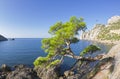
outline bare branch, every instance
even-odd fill
[[[99,60],[104,56],[102,55],[98,55],[95,57],[89,57],[77,56],[73,55],[75,56],[71,55],[66,54],[66,55],[63,56],[67,56],[78,60],[87,61],[94,61]]]

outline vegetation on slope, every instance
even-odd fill
[[[96,51],[101,50],[100,48],[95,45],[90,45],[84,49],[80,54],[80,56],[82,56],[88,53],[92,53]]]
[[[98,39],[105,40],[114,40],[112,41],[116,40],[120,40],[120,34],[118,33],[111,32],[111,30],[114,31],[118,30],[119,28],[120,30],[120,20],[119,22],[111,24],[110,24],[106,27],[103,28],[97,37]]]

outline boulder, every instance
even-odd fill
[[[111,54],[108,56],[113,56],[115,59],[114,64],[114,68],[112,74],[111,74],[109,79],[120,79],[120,44],[119,44],[117,45],[116,45],[112,48],[108,54]]]
[[[59,72],[58,68],[54,67],[47,68],[43,67],[45,68],[41,67],[36,67],[34,68],[37,73],[38,76],[42,79],[59,79]]]
[[[75,74],[74,73],[74,72],[69,70],[64,72],[65,77],[67,77]]]
[[[98,64],[90,73],[86,75],[82,78],[80,79],[120,79],[120,69],[119,71],[120,63],[120,44],[116,44],[118,45],[113,46],[109,52],[103,57],[103,61],[102,59]]]
[[[15,70],[9,73],[6,78],[7,79],[41,79],[39,78],[38,78],[37,73],[31,68],[29,68],[24,65],[18,65],[20,66],[15,66]]]
[[[0,71],[3,72],[10,72],[11,70],[11,68],[5,64],[4,64],[0,67]]]
[[[0,68],[0,79],[6,79],[6,75],[7,76],[10,71],[11,73],[11,68],[5,64],[3,64]]]

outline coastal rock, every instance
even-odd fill
[[[49,69],[41,67],[36,67],[35,70],[36,71],[38,76],[42,79],[59,79],[59,76],[58,71],[60,70],[56,70],[58,69],[54,67],[52,68],[47,68]]]
[[[106,23],[110,24],[117,23],[119,20],[120,22],[120,16],[116,15],[118,16],[114,16],[107,20],[109,21]]]
[[[24,65],[18,65],[20,66],[16,66],[14,71],[10,72],[7,76],[6,79],[41,79],[39,78],[38,77],[35,71],[31,68],[29,68]]]
[[[93,79],[109,79],[110,76],[113,70],[114,66],[114,58],[110,57],[106,58],[105,58],[98,63],[98,65],[96,65],[96,67],[90,72],[89,77],[90,77]],[[89,79],[91,78],[87,78]],[[85,78],[84,77],[84,79],[85,79]]]
[[[105,26],[105,25],[100,24],[96,24],[92,30],[85,32],[82,33],[81,39],[82,39],[89,40],[87,39],[92,40],[96,40],[98,35]]]
[[[7,76],[10,71],[11,73],[11,68],[5,64],[3,64],[0,68],[0,79],[6,79],[6,75]]]
[[[99,65],[96,67],[94,68],[97,68],[97,72],[98,73],[94,73],[96,72],[96,70],[93,70],[89,73],[92,73],[88,75],[83,78],[83,79],[87,79],[88,76],[88,79],[89,79],[91,78],[89,78],[91,74],[92,75],[95,74],[94,75],[91,79],[120,79],[120,69],[119,71],[120,67],[120,44],[117,45],[113,46],[111,49],[103,58],[103,60],[102,60],[101,60],[99,64],[103,63],[103,61],[104,60],[107,59],[109,60],[105,61],[104,62],[105,63],[100,66]],[[94,71],[95,71],[95,72],[91,72]]]
[[[114,58],[110,57],[106,57],[108,58],[105,58],[99,61],[99,63],[98,63],[93,67],[91,69],[91,66],[90,68],[88,64],[84,64],[80,69],[78,69],[79,67],[78,65],[77,69],[79,70],[75,71],[78,73],[73,73],[71,74],[72,71],[69,71],[69,70],[65,72],[64,73],[64,77],[65,75],[64,79],[107,79],[110,75],[111,71],[113,67],[113,64]],[[84,67],[85,66],[87,67]]]
[[[1,72],[10,72],[11,70],[11,68],[5,64],[3,64],[0,69]]]
[[[7,41],[8,39],[1,35],[0,36],[0,41]]]
[[[64,74],[66,77],[73,75],[74,75],[74,72],[69,70],[67,71],[65,71]]]
[[[114,64],[114,68],[112,73],[109,79],[120,79],[120,44],[119,44],[117,45],[116,45],[112,48],[108,54],[110,56],[114,57],[115,59]]]
[[[87,64],[84,64],[82,68],[83,69],[79,69],[78,70],[79,66],[77,66],[77,70],[78,68],[77,72],[79,73],[72,74],[71,75],[69,70],[65,72],[64,73],[65,79],[120,79],[120,69],[119,71],[120,65],[120,44],[113,46],[110,51],[106,54],[105,53],[103,57],[93,68],[89,68]]]
[[[114,16],[109,19],[107,24],[106,25],[100,24],[96,24],[93,29],[90,30],[82,33],[81,38],[81,39],[90,40],[100,40],[98,41],[105,40],[116,41],[120,40],[120,16]]]

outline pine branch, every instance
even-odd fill
[[[95,57],[88,57],[78,56],[66,54],[64,56],[70,57],[78,60],[87,61],[94,61],[99,60],[104,56],[102,55],[98,55]]]

